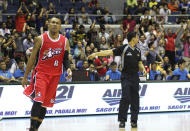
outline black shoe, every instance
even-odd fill
[[[29,131],[39,131],[37,129],[33,128],[29,128]]]
[[[119,128],[125,128],[125,122],[121,121],[119,125]]]
[[[132,121],[131,124],[132,129],[133,128],[137,128],[137,122]]]

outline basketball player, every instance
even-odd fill
[[[142,63],[141,58],[141,54],[140,49],[137,48],[136,45],[138,42],[138,37],[136,33],[137,32],[129,32],[127,35],[127,37],[129,44],[124,45],[117,47],[112,50],[106,50],[99,52],[94,53],[87,57],[90,59],[91,59],[97,56],[109,56],[107,55],[121,56],[122,69],[121,80],[122,96],[120,102],[119,108],[118,121],[120,122],[119,127],[120,128],[125,128],[125,122],[127,121],[127,117],[129,106],[130,105],[131,106],[130,111],[131,109],[131,124],[132,128],[137,128],[137,124],[139,109],[139,78],[138,73],[139,69],[143,70],[143,73],[146,74],[146,71],[143,64]]]
[[[55,101],[56,93],[57,86],[59,82],[60,76],[62,73],[62,64],[66,67],[68,75],[72,73],[69,67],[68,54],[70,50],[69,44],[68,41],[63,35],[59,34],[59,32],[61,28],[61,20],[57,18],[54,17],[49,20],[48,31],[43,34],[35,39],[35,43],[33,48],[32,53],[27,64],[26,70],[24,76],[22,83],[23,88],[25,88],[24,93],[27,96],[31,98],[34,102],[31,111],[31,123],[29,131],[37,131],[45,116],[47,107],[53,107],[54,101]],[[31,84],[27,87],[27,77],[29,74],[33,67],[34,66],[35,66],[31,80]]]

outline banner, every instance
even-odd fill
[[[121,83],[94,83],[90,84],[59,84],[57,89],[57,93],[54,108],[48,108],[47,112],[47,116],[59,116],[78,115],[101,114],[107,114],[118,113],[118,109],[121,96]],[[160,83],[140,83],[139,89],[140,101],[140,112],[150,112],[181,111],[185,111],[190,109],[190,82],[165,82]],[[31,112],[30,112],[32,105],[32,101],[27,97],[23,93],[23,89],[21,85],[0,85],[0,117],[6,118],[17,117],[29,117]]]

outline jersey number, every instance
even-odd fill
[[[59,62],[60,61],[56,60],[55,59],[54,66],[58,66]]]

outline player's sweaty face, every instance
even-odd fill
[[[49,23],[49,30],[54,32],[58,32],[61,28],[61,23],[59,19],[53,18],[52,18]]]

